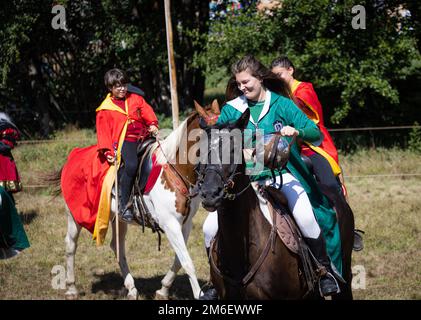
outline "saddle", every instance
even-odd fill
[[[137,178],[138,186],[142,194],[143,194],[149,177],[153,166],[151,150],[153,146],[156,141],[156,137],[148,137],[139,145],[137,150],[137,154],[139,161],[139,165],[137,173]]]
[[[153,163],[152,159],[154,146],[156,139],[155,137],[147,137],[138,147],[137,152],[139,163],[129,202],[133,205],[133,210],[135,219],[134,220],[138,225],[142,226],[143,232],[145,227],[150,228],[154,234],[154,232],[158,232],[159,240],[160,243],[160,232],[164,232],[153,218],[144,200],[143,196],[153,167]]]

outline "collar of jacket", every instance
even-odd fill
[[[111,99],[111,95],[109,93],[101,104],[96,110],[96,112],[98,112],[102,110],[107,110],[116,111],[128,116],[128,106],[127,101],[128,99],[125,100],[125,107],[126,111],[123,110],[119,107],[114,104]]]
[[[249,120],[254,124],[256,124],[266,115],[269,111],[270,107],[279,97],[279,95],[270,91],[270,90],[266,89],[266,91],[265,102],[261,113],[257,122],[257,123],[256,123],[252,117],[251,116]],[[245,95],[242,95],[238,97],[237,98],[227,102],[227,104],[231,106],[237,110],[242,113],[249,107]]]

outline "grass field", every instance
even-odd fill
[[[365,231],[365,250],[353,254],[353,264],[359,280],[354,291],[355,299],[421,299],[421,176],[386,176],[374,177],[370,175],[416,174],[421,175],[421,157],[405,150],[377,150],[365,150],[341,157],[352,207],[356,218],[356,227]],[[55,139],[72,139],[71,143],[53,143],[30,145],[22,144],[14,152],[26,190],[16,195],[17,205],[32,246],[15,258],[0,261],[0,299],[64,299],[64,290],[52,288],[53,266],[65,266],[64,239],[66,231],[66,222],[62,198],[53,199],[46,189],[29,188],[43,182],[37,180],[38,173],[58,169],[64,162],[68,153],[73,147],[86,145],[95,138],[91,131],[68,130],[57,135]],[[82,299],[124,299],[123,281],[113,254],[108,246],[96,247],[87,231],[82,230],[76,257],[76,281]],[[147,229],[143,234],[139,228],[130,225],[127,242],[128,262],[140,293],[140,299],[151,299],[155,291],[160,288],[160,281],[172,263],[173,253],[164,235],[161,250],[157,250],[157,236]],[[204,284],[208,278],[208,267],[201,228],[206,213],[202,208],[194,219],[194,225],[188,246],[195,265],[200,284]],[[171,295],[173,299],[192,299],[192,294],[187,276],[181,271],[174,284]],[[107,237],[109,242],[110,232]]]

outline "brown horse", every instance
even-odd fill
[[[319,297],[317,291],[309,292],[303,269],[302,263],[298,255],[289,250],[280,239],[273,240],[272,227],[263,215],[255,192],[250,186],[250,179],[245,173],[244,157],[240,164],[234,164],[233,159],[234,150],[232,141],[226,140],[218,142],[219,148],[224,148],[223,143],[231,143],[226,150],[230,150],[231,155],[229,164],[213,164],[209,162],[201,165],[199,182],[203,208],[212,211],[218,208],[218,232],[212,244],[211,257],[211,278],[220,298],[225,299],[301,299],[305,297]],[[353,238],[353,224],[352,211],[348,211],[341,207],[343,213],[340,217],[343,222],[340,227],[342,236],[344,262],[343,267],[346,285],[341,285],[341,293],[336,298],[352,298],[351,285],[351,257]],[[247,125],[250,113],[247,109],[235,124],[222,126],[230,131],[234,129],[244,129]],[[341,206],[338,202],[337,209]]]

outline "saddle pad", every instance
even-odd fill
[[[152,168],[149,176],[144,190],[144,194],[148,195],[154,186],[161,172],[162,168],[162,167],[158,162],[157,164],[155,152],[152,156]]]
[[[299,244],[296,232],[291,229],[291,226],[295,226],[295,223],[289,215],[281,212],[277,209],[275,209],[272,205],[268,203],[268,200],[263,197],[258,190],[258,185],[255,181],[252,185],[253,189],[254,189],[259,200],[259,205],[262,212],[267,221],[272,225],[273,223],[273,218],[272,214],[277,214],[276,223],[277,233],[282,242],[286,245],[288,249],[294,253],[298,254],[299,250]],[[292,228],[296,229],[295,227]]]
[[[290,216],[286,214],[278,212],[278,210],[274,209],[273,213],[278,215],[276,221],[277,233],[279,237],[291,252],[298,254],[299,248],[298,241],[296,233],[292,230],[291,226],[293,222]]]

